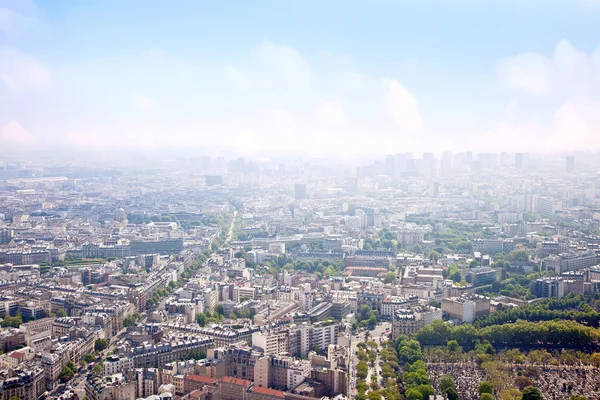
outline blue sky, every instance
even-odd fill
[[[600,150],[600,0],[414,1],[201,1],[105,0],[101,1],[49,0],[0,0],[0,150],[26,146],[92,147],[193,148],[208,145],[231,145],[247,153],[295,150],[322,154],[339,153],[464,150],[485,151],[547,151]]]

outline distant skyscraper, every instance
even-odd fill
[[[431,183],[430,190],[430,197],[435,198],[437,198],[439,195],[439,182],[435,181]]]
[[[395,176],[396,174],[396,159],[394,155],[388,155],[386,158],[386,174],[390,176]]]
[[[566,172],[573,172],[575,168],[575,157],[573,156],[567,156],[566,159]]]
[[[522,170],[523,168],[523,153],[516,153],[515,156],[515,168],[519,170]]]
[[[407,165],[406,167],[408,155],[405,153],[397,153],[396,156],[396,171],[399,173],[403,171],[406,171],[407,167]]]
[[[218,175],[207,175],[206,174],[205,179],[206,186],[209,186],[222,185],[222,176]]]
[[[453,164],[455,169],[463,169],[466,163],[466,158],[465,153],[458,153],[454,155],[454,160]]]
[[[434,154],[432,153],[423,153],[423,170],[425,173],[429,173],[433,170],[434,166]]]
[[[452,169],[452,163],[453,157],[454,155],[450,152],[447,151],[443,153],[442,157],[442,161],[441,165],[440,170],[441,175],[445,176],[449,175]]]
[[[307,192],[307,184],[305,183],[296,183],[294,186],[294,198],[298,200],[305,199],[308,197]]]

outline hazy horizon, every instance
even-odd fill
[[[451,5],[444,1],[254,2],[206,2],[108,1],[83,3],[64,1],[0,0],[0,159],[34,151],[63,153],[128,151],[194,154],[204,149],[224,149],[232,155],[255,157],[281,155],[368,157],[401,152],[442,152],[446,151],[560,153],[600,150],[600,1],[589,0],[455,2]]]

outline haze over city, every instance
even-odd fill
[[[600,400],[600,0],[308,0],[304,1],[104,0],[0,0],[0,400]]]

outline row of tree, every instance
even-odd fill
[[[451,340],[455,340],[462,346],[473,348],[476,342],[488,341],[495,347],[520,347],[524,348],[552,346],[576,349],[585,349],[597,346],[600,340],[600,333],[598,329],[583,325],[574,321],[567,320],[532,322],[519,320],[514,323],[487,326],[479,329],[469,324],[465,324],[457,326],[450,326],[442,321],[435,321],[421,329],[415,334],[416,339],[424,346],[436,346],[445,345]]]
[[[219,249],[227,239],[229,224],[231,224],[233,218],[233,214],[227,213],[228,214],[215,216],[215,222],[221,226],[221,231],[218,237],[213,242],[210,248],[198,255],[192,264],[184,270],[181,276],[182,280],[177,282],[171,281],[164,289],[160,289],[154,292],[150,298],[146,302],[147,308],[151,309],[157,306],[161,300],[163,298],[173,292],[177,288],[183,286],[183,281],[187,281],[190,277],[194,276],[197,271],[201,268],[211,255],[215,251]]]
[[[146,300],[146,308],[152,309],[160,303],[161,299],[170,294],[177,288],[182,286],[182,283],[178,281],[179,282],[170,281],[168,285],[164,288],[155,290],[152,294],[149,299]]]
[[[127,328],[134,325],[136,322],[142,318],[141,314],[137,313],[139,312],[135,312],[130,315],[126,317],[123,321],[123,325],[126,329]]]
[[[212,313],[208,310],[203,313],[198,313],[196,316],[196,322],[201,326],[213,324],[218,324],[224,319],[223,306],[218,304],[215,308],[215,312]]]
[[[276,259],[267,261],[264,266],[271,274],[276,275],[281,271],[302,271],[317,274],[319,277],[334,276],[340,275],[344,268],[343,261],[316,260],[314,261],[296,261],[284,254],[280,254]],[[240,256],[245,257],[244,252]]]
[[[565,297],[545,299],[535,303],[509,309],[498,311],[487,316],[476,320],[473,324],[476,328],[480,328],[493,325],[498,325],[516,322],[517,320],[536,321],[565,320],[572,320],[589,326],[598,327],[600,322],[600,312],[595,311],[590,305],[586,303],[582,295],[573,293]]]
[[[402,335],[397,341],[396,346],[398,361],[404,365],[404,371],[402,378],[405,400],[427,400],[435,394],[429,376],[426,364],[423,360],[420,342]],[[447,393],[448,400],[458,400],[458,397],[451,397],[457,393]]]

